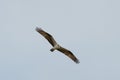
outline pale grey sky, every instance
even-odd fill
[[[0,0],[0,80],[120,80],[120,36],[120,0]],[[81,64],[76,64],[71,60],[58,51],[53,52],[53,53],[49,51],[52,46],[39,34],[35,30],[36,26],[42,28],[53,35],[57,42],[66,48],[71,50],[80,60]]]

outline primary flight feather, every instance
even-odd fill
[[[40,28],[36,27],[36,31],[42,35],[43,37],[47,39],[49,43],[54,47],[49,50],[52,52],[55,50],[57,50],[61,52],[73,60],[74,62],[79,63],[79,60],[74,56],[72,52],[67,49],[64,48],[59,45],[52,36],[53,35],[51,35]]]

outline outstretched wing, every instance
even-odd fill
[[[58,48],[57,50],[63,53],[74,61],[74,62],[79,63],[80,63],[78,59],[74,56],[72,52],[62,47]]]
[[[57,43],[52,36],[53,35],[51,35],[40,28],[36,27],[36,31],[40,33],[41,35],[47,39],[52,46],[56,45]]]

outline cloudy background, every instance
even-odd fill
[[[0,80],[120,80],[120,0],[0,0]],[[52,46],[39,34],[35,30],[36,27],[40,27],[53,35],[59,44],[60,44],[73,52],[81,62],[80,64],[76,64],[70,59],[59,52],[55,51],[53,53],[49,51]]]

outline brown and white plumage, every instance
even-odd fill
[[[53,35],[51,35],[40,28],[36,27],[36,31],[40,33],[43,37],[45,37],[48,41],[53,47],[53,48],[49,50],[53,52],[55,50],[57,50],[61,52],[73,60],[74,62],[79,63],[79,60],[74,56],[72,52],[62,47],[58,44],[57,43],[53,37],[51,36]]]

